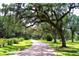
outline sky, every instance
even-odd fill
[[[75,13],[78,17],[79,15],[79,9],[75,9],[74,11],[74,15]]]

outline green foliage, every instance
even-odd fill
[[[22,41],[17,44],[8,45],[4,46],[6,47],[0,48],[0,56],[9,55],[16,53],[18,51],[22,50],[26,48],[29,48],[32,44],[33,43],[29,40],[24,40],[21,38],[19,39],[22,40]]]
[[[71,40],[71,32],[67,30],[66,30],[64,35],[66,40]]]
[[[40,40],[38,41],[42,42],[47,43],[50,47],[55,49],[55,50],[59,56],[79,56],[79,41],[77,41],[73,43],[69,40],[66,42],[68,47],[66,48],[61,48],[60,45],[61,47],[61,42],[59,41],[56,42],[58,43],[53,43],[52,41]]]
[[[0,41],[0,48],[5,47],[7,45],[18,44],[19,42],[25,40],[22,38],[8,38],[10,39],[3,38],[5,39],[1,38]]]
[[[45,35],[46,40],[48,41],[52,41],[52,35],[49,33]]]
[[[76,40],[79,40],[79,35],[76,35]]]
[[[61,28],[64,28],[65,23],[67,18],[67,14],[71,12],[70,11],[76,7],[75,5],[76,5],[75,3],[69,4],[71,3],[66,4],[68,3],[56,3],[52,4],[46,3],[47,4],[40,3],[42,4],[38,3],[31,3],[27,4],[21,3],[15,3],[11,4],[2,4],[1,12],[3,16],[0,17],[0,20],[4,20],[1,22],[0,23],[0,31],[1,35],[0,37],[4,37],[8,38],[13,37],[18,37],[22,36],[26,39],[28,39],[28,36],[24,35],[22,35],[26,32],[25,27],[30,27],[30,25],[33,26],[33,25],[37,25],[38,23],[45,22],[49,24],[43,24],[45,25],[41,27],[44,29],[41,30],[40,28],[39,31],[34,29],[36,32],[34,33],[36,36],[37,32],[38,34],[40,33],[44,33],[42,32],[43,31],[45,31],[47,33],[51,32],[50,31],[52,32],[52,27],[54,27],[57,31],[62,32],[63,30],[63,32],[65,31]],[[18,43],[18,41],[16,40],[9,40],[8,43],[10,45],[13,43]],[[46,36],[46,37],[48,41],[51,41],[52,39],[53,38],[49,35]],[[61,40],[62,38],[62,42],[64,42],[63,46],[67,44],[65,44],[65,39],[63,39],[64,35],[62,35]]]

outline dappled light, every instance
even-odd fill
[[[9,56],[79,56],[79,17],[78,13],[79,9],[79,3],[11,3],[7,4],[3,3],[1,4],[0,13],[0,56],[6,56],[4,55]]]

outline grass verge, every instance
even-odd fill
[[[52,48],[54,48],[57,52],[59,56],[79,56],[79,41],[75,42],[71,43],[73,42],[67,41],[67,44],[68,48],[60,48],[61,44],[61,42],[59,41],[56,43],[51,42],[53,41],[40,40],[38,41],[43,42],[47,44]]]
[[[27,48],[31,47],[32,43],[31,40],[24,40],[22,41],[17,44],[8,45],[2,48],[0,48],[0,56],[4,56],[9,55],[16,53],[16,52],[24,49]]]

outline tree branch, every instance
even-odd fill
[[[51,11],[53,12],[56,19],[58,20],[56,12],[53,10]]]
[[[58,21],[62,20],[68,13],[70,13],[71,10],[70,10],[68,11],[64,14],[64,15],[60,17]]]
[[[71,5],[70,3],[69,11],[68,11],[61,16],[58,21],[62,20],[69,12],[70,14],[71,9],[75,9],[73,8],[78,7],[74,5],[73,7],[73,2]]]
[[[38,22],[35,22],[29,26],[26,26],[26,28],[28,28],[33,26]]]

